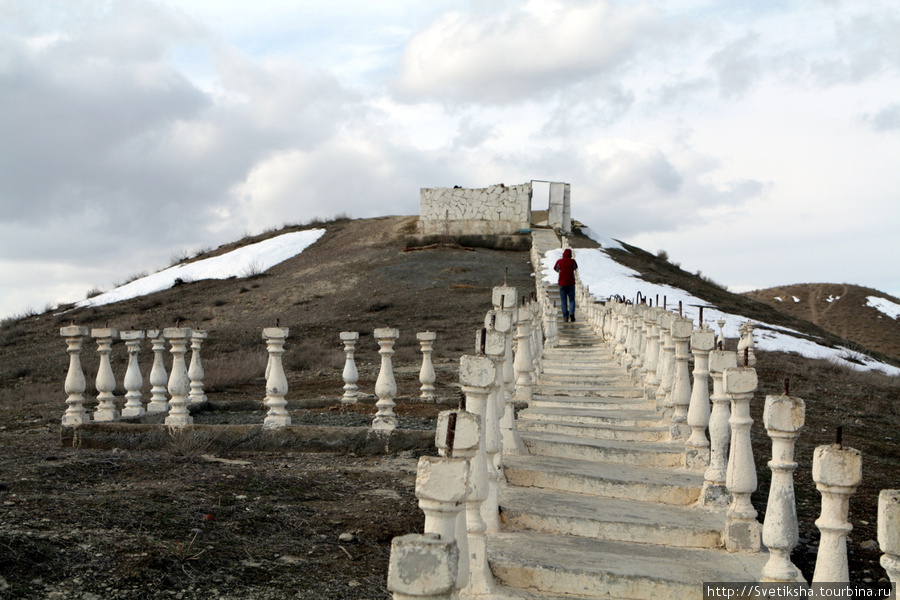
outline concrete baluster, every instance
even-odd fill
[[[468,585],[470,569],[470,554],[468,548],[467,503],[473,499],[485,495],[485,491],[477,486],[486,484],[486,480],[476,480],[472,475],[482,433],[481,418],[475,414],[462,410],[452,410],[439,412],[436,429],[435,442],[440,456],[448,460],[465,461],[467,468],[462,488],[463,497],[456,514],[454,534],[460,553],[459,574],[457,588],[462,589]],[[452,511],[453,507],[444,504],[446,511]],[[426,531],[437,531],[428,528],[426,517]],[[452,495],[449,489],[444,497]],[[449,527],[449,523],[443,523],[442,527]]]
[[[120,331],[120,338],[125,341],[129,360],[123,383],[126,390],[126,402],[120,415],[124,418],[132,418],[145,416],[146,411],[142,403],[142,391],[143,381],[138,362],[138,357],[141,343],[145,335],[145,331],[135,330]]]
[[[436,333],[427,331],[415,334],[420,344],[420,350],[423,356],[422,364],[419,375],[419,380],[421,384],[420,393],[420,398],[426,402],[434,402],[435,398],[435,388],[434,384],[436,376],[432,360],[433,345],[436,339]]]
[[[344,393],[340,401],[345,404],[352,404],[357,402],[359,394],[357,385],[358,379],[358,370],[355,363],[355,347],[359,337],[359,332],[340,332],[340,339],[344,345],[345,359],[345,363],[342,374],[344,383]]]
[[[190,382],[185,357],[187,350],[187,344],[192,331],[188,328],[173,327],[163,329],[163,337],[169,341],[172,358],[172,367],[168,382],[168,390],[170,397],[168,415],[165,419],[165,424],[171,427],[183,427],[193,424],[193,419],[188,410],[188,396],[190,389]]]
[[[266,396],[263,404],[269,408],[263,424],[264,428],[277,428],[291,425],[291,418],[286,408],[287,402],[285,398],[288,388],[288,382],[284,371],[282,358],[285,351],[284,346],[289,333],[289,327],[271,327],[263,329],[262,336],[266,341],[269,367],[266,382]]]
[[[745,325],[745,335],[746,339],[745,344],[746,352],[748,356],[748,365],[754,368],[756,364],[755,349],[755,341],[753,333],[756,325],[752,322],[747,322]]]
[[[69,358],[69,365],[64,387],[67,397],[66,401],[67,407],[62,419],[62,426],[77,426],[90,422],[90,417],[84,407],[84,394],[86,387],[86,381],[80,358],[83,346],[84,337],[88,336],[89,330],[85,327],[72,325],[60,328],[60,334],[66,341]]]
[[[880,560],[880,564],[885,570],[890,581],[896,584],[900,584],[900,490],[883,490],[879,493],[877,534],[880,550],[884,553]]]
[[[713,380],[712,409],[709,421],[710,451],[710,465],[704,476],[705,480],[701,494],[701,503],[705,505],[718,506],[726,506],[732,501],[726,485],[728,453],[731,435],[730,424],[730,397],[725,393],[724,382],[724,370],[737,367],[736,353],[727,351],[713,350],[709,358],[709,369]]]
[[[479,445],[473,456],[461,456],[469,459],[471,464],[469,479],[472,492],[467,499],[466,512],[468,537],[470,578],[466,589],[470,595],[484,595],[494,593],[494,581],[487,559],[486,541],[485,534],[486,526],[482,516],[481,506],[488,497],[488,469],[484,441],[486,428],[482,426]],[[496,382],[497,374],[492,359],[486,356],[463,355],[460,359],[460,379],[462,390],[466,396],[466,408],[479,417],[485,413],[490,389]]]
[[[709,373],[709,357],[715,343],[715,333],[703,324],[701,328],[693,332],[691,338],[691,348],[694,358],[693,383],[687,417],[687,423],[691,429],[691,433],[686,443],[685,464],[687,468],[696,469],[706,469],[710,463],[710,444],[706,436],[706,431],[710,418]]]
[[[529,306],[525,303],[519,310],[515,333],[516,349],[514,367],[516,374],[514,399],[518,402],[527,406],[533,398],[534,372],[534,359],[532,347],[532,314]],[[505,414],[504,419],[513,416]],[[504,448],[506,448],[506,439],[504,439]]]
[[[819,548],[812,580],[814,583],[827,582],[849,582],[848,558],[846,544],[847,535],[853,529],[848,519],[850,497],[856,490],[861,480],[862,470],[862,456],[858,450],[836,444],[818,447],[814,450],[812,476],[822,497],[821,514],[815,523],[820,532]]]
[[[424,533],[437,534],[442,541],[458,543],[457,534],[461,533],[464,541],[466,533],[464,528],[461,532],[458,528],[464,513],[467,491],[467,478],[470,465],[467,459],[425,456],[419,458],[415,488],[415,494],[418,500],[418,505],[425,515]],[[457,589],[464,587],[467,583],[468,569],[459,569],[458,573],[463,575],[462,579],[458,578],[456,584]]]
[[[490,311],[486,320],[493,322],[494,328],[487,328],[485,343],[485,355],[494,362],[496,379],[490,388],[490,392],[484,404],[477,403],[473,406],[467,405],[467,409],[482,417],[484,448],[486,458],[488,482],[488,494],[481,506],[482,516],[486,526],[486,531],[493,533],[499,531],[499,490],[501,482],[505,480],[502,469],[502,435],[500,425],[500,416],[505,410],[503,380],[504,364],[506,360],[505,351],[506,334],[511,325],[508,314],[498,311]]]
[[[760,528],[757,519],[757,511],[752,507],[751,496],[757,487],[757,479],[750,434],[750,430],[753,420],[750,416],[750,403],[757,386],[757,374],[753,368],[731,368],[724,371],[725,392],[732,398],[730,423],[731,429],[731,441],[728,466],[726,476],[726,484],[732,500],[728,509],[725,536],[726,549],[730,551],[758,552],[760,548]]]
[[[502,364],[502,379],[503,401],[500,407],[501,414],[506,404],[512,404],[515,391],[515,374],[513,358],[513,341],[517,316],[517,303],[518,293],[515,287],[503,285],[494,287],[492,291],[492,300],[493,310],[507,315],[508,321],[508,327],[503,331],[505,343],[504,360]]]
[[[797,466],[794,457],[795,444],[805,420],[805,404],[802,399],[788,396],[766,396],[763,418],[764,425],[772,441],[772,460],[768,463],[772,476],[762,533],[763,542],[769,550],[769,559],[762,571],[762,580],[770,582],[793,582],[802,579],[799,569],[790,560],[791,553],[798,541],[798,527],[793,480],[793,472]]]
[[[672,335],[675,346],[675,368],[672,388],[666,403],[666,407],[671,406],[671,420],[670,435],[672,440],[686,440],[690,432],[687,422],[687,415],[692,395],[689,365],[691,336],[693,332],[693,325],[690,320],[677,318],[671,328]]]
[[[147,330],[147,337],[151,339],[152,350],[154,355],[154,358],[149,378],[151,386],[151,396],[150,401],[146,408],[148,414],[167,413],[169,409],[168,399],[166,394],[167,390],[168,376],[164,365],[165,345],[165,340],[160,330]]]
[[[397,428],[398,420],[393,411],[395,405],[394,400],[397,390],[391,358],[394,353],[394,345],[399,336],[399,330],[395,328],[380,328],[374,330],[374,336],[380,347],[379,352],[381,359],[381,367],[376,381],[375,392],[378,398],[376,405],[378,411],[373,421],[372,428],[376,430],[390,431]]]
[[[204,330],[192,330],[190,335],[191,345],[191,358],[188,373],[190,384],[188,407],[198,407],[205,406],[207,402],[207,397],[205,393],[203,380],[205,377],[205,372],[202,364],[201,351],[202,345],[204,341],[208,336],[208,332]]]
[[[93,415],[93,421],[98,422],[111,422],[119,420],[120,414],[115,404],[115,398],[113,391],[116,386],[116,380],[111,366],[110,359],[113,341],[119,338],[117,330],[108,328],[96,328],[91,331],[92,337],[96,338],[100,360],[95,386],[98,392],[98,404]]]
[[[655,394],[660,382],[657,372],[659,367],[660,328],[658,322],[660,310],[656,308],[651,308],[648,312],[648,321],[649,325],[645,367],[645,375],[643,385],[645,398],[655,398]]]
[[[392,542],[387,581],[388,590],[392,593],[393,600],[450,600],[456,597],[455,593],[460,556],[457,544],[440,539],[436,534],[424,533],[395,537]]]
[[[719,330],[716,340],[716,347],[724,349],[725,338],[724,333],[724,327],[727,323],[724,319],[716,320]]]
[[[659,368],[660,384],[656,392],[656,398],[657,412],[661,412],[665,416],[671,416],[671,414],[665,412],[664,406],[666,405],[668,397],[674,381],[675,363],[675,346],[672,335],[671,328],[676,318],[672,313],[664,312],[660,318],[660,329],[662,338]]]

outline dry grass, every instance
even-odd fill
[[[264,351],[246,351],[233,352],[203,360],[205,374],[204,381],[205,389],[210,392],[221,391],[233,386],[246,384],[264,376],[269,355]]]

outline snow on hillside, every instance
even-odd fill
[[[718,329],[717,321],[723,320],[725,337],[737,338],[739,326],[748,320],[746,317],[725,313],[683,290],[670,286],[650,283],[642,280],[637,272],[619,264],[602,249],[576,249],[575,253],[579,277],[595,299],[602,300],[618,295],[633,301],[639,293],[662,304],[664,298],[668,308],[677,308],[680,301],[684,316],[698,322],[700,305],[704,307],[703,318],[714,330]],[[815,343],[802,334],[780,326],[758,323],[762,327],[755,330],[756,348],[765,351],[793,352],[810,358],[825,359],[858,370],[880,370],[892,376],[900,375],[900,369],[877,361],[869,357],[845,348],[831,348]],[[563,255],[560,249],[547,252],[543,260],[543,279],[550,283],[556,283],[556,274],[553,270],[553,264]],[[606,242],[590,236],[607,247]],[[891,308],[878,308],[884,312]]]
[[[894,319],[898,319],[900,316],[900,305],[897,304],[884,298],[873,296],[867,296],[867,306],[873,307],[875,308],[884,314]]]
[[[226,254],[186,264],[179,264],[145,277],[133,281],[109,291],[77,303],[77,307],[98,306],[138,297],[171,288],[177,281],[188,282],[209,279],[227,279],[231,277],[242,277],[263,272],[280,263],[299,254],[316,241],[325,233],[325,229],[314,229],[283,234],[257,243],[238,248]]]

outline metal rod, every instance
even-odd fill
[[[454,442],[455,440],[455,431],[457,423],[457,412],[449,412],[447,431],[445,442],[447,448],[446,453],[447,458],[452,458]]]

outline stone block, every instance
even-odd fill
[[[387,581],[387,586],[390,591],[414,597],[424,597],[451,593],[456,585],[459,559],[458,547],[455,543],[442,541],[435,534],[407,534],[393,539]]]
[[[688,338],[692,336],[693,330],[693,325],[690,320],[678,318],[676,318],[671,326],[671,331],[673,338]]]
[[[191,331],[189,328],[172,327],[168,328],[163,328],[163,337],[167,339],[172,339],[189,338]]]
[[[286,339],[289,334],[289,328],[285,327],[269,327],[262,330],[262,337],[265,339]]]
[[[812,474],[813,479],[816,483],[829,486],[848,487],[858,486],[861,480],[862,470],[862,456],[860,451],[849,447],[840,447],[836,445],[817,446],[814,452]]]
[[[443,502],[460,503],[465,501],[467,493],[467,477],[469,466],[469,460],[428,456],[424,456],[419,458],[415,487],[416,497]]]
[[[127,330],[119,332],[119,338],[124,341],[140,340],[145,338],[145,332],[141,330]]]
[[[714,350],[710,353],[709,366],[710,371],[719,373],[723,372],[727,369],[737,367],[737,358],[736,353],[730,351]]]
[[[340,341],[351,341],[359,339],[359,332],[340,332]]]
[[[764,426],[768,430],[790,433],[795,433],[803,427],[805,420],[805,402],[801,398],[785,396],[770,396],[766,396],[763,418]]]
[[[391,338],[395,339],[399,337],[399,330],[396,328],[376,328],[374,331],[374,337],[377,339],[386,339]]]
[[[420,332],[416,334],[417,341],[424,341],[433,341],[432,342],[436,340],[436,332]]]
[[[73,325],[60,328],[60,336],[66,337],[85,336],[89,335],[89,329],[86,327]]]
[[[698,351],[704,352],[713,350],[715,346],[715,336],[714,332],[707,330],[699,330],[693,332],[691,336],[691,348]]]
[[[107,338],[118,339],[118,332],[116,329],[108,328],[95,328],[91,330],[91,336],[96,339],[101,338]]]
[[[460,359],[460,380],[463,385],[479,387],[486,387],[494,383],[496,377],[494,364],[492,360],[486,356],[464,355]],[[488,336],[487,340],[491,340],[491,336]]]
[[[887,554],[900,555],[900,490],[882,490],[879,495],[877,533],[879,545],[882,552]]]
[[[724,380],[725,392],[729,394],[744,394],[751,393],[757,389],[758,381],[756,370],[752,368],[738,367],[726,369],[724,372]]]
[[[513,322],[512,313],[505,311],[493,310],[487,312],[485,317],[484,326],[490,329],[492,328],[496,331],[503,333],[508,333],[513,328]]]
[[[480,416],[470,412],[453,410],[454,411],[442,411],[438,416],[435,434],[435,446],[440,450],[446,451],[448,447],[448,439],[449,425],[451,421],[451,414],[456,414],[456,420],[453,439],[453,450],[465,451],[477,448],[479,443],[481,422]]]

